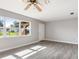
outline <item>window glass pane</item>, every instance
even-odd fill
[[[19,34],[19,29],[7,29],[7,35],[11,37],[14,36],[18,36]]]
[[[6,18],[6,23],[5,21],[6,25],[6,31],[8,36],[16,36],[17,35],[18,37],[19,33],[19,23],[16,19],[10,18]]]
[[[19,28],[19,22],[15,19],[10,18],[6,18],[6,23],[5,21],[6,25],[6,28]]]
[[[0,28],[0,37],[3,36],[3,28]]]
[[[21,29],[21,35],[28,35],[29,34],[29,30],[27,29]]]
[[[21,28],[27,28],[29,26],[29,22],[21,22]]]
[[[0,15],[0,27],[3,27],[3,19]]]
[[[28,23],[30,22],[23,22],[25,21],[21,22],[21,35],[28,35],[29,33],[30,32],[28,28],[30,24]]]

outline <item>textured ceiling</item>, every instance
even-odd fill
[[[45,21],[60,20],[64,20],[65,19],[77,17],[78,10],[78,6],[77,3],[78,5],[78,0],[49,0],[49,3],[47,4],[45,4],[43,0],[39,0],[39,1],[42,5],[43,6],[43,10],[44,11],[40,12],[34,7],[29,8],[31,9],[25,10],[24,11],[24,7],[25,7],[23,3],[19,0],[0,0],[0,8],[4,9],[17,13],[30,17],[35,18],[40,20]],[[70,15],[70,12],[74,12],[74,15]]]

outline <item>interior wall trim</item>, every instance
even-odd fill
[[[63,43],[71,44],[75,44],[78,45],[78,43],[76,43],[65,41],[59,41],[51,39],[46,38],[45,40],[50,41],[58,42]]]

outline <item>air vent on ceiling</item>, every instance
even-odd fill
[[[74,15],[74,12],[71,12],[70,15]]]

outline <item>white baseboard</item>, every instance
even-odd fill
[[[44,39],[50,41],[60,42],[65,43],[73,44],[77,44],[79,43],[75,43],[66,41],[61,41],[50,39]]]
[[[17,48],[28,45],[36,43],[40,41],[40,40],[36,41],[26,44],[24,44],[17,46],[8,48],[0,50],[0,52],[8,51],[9,50]]]

